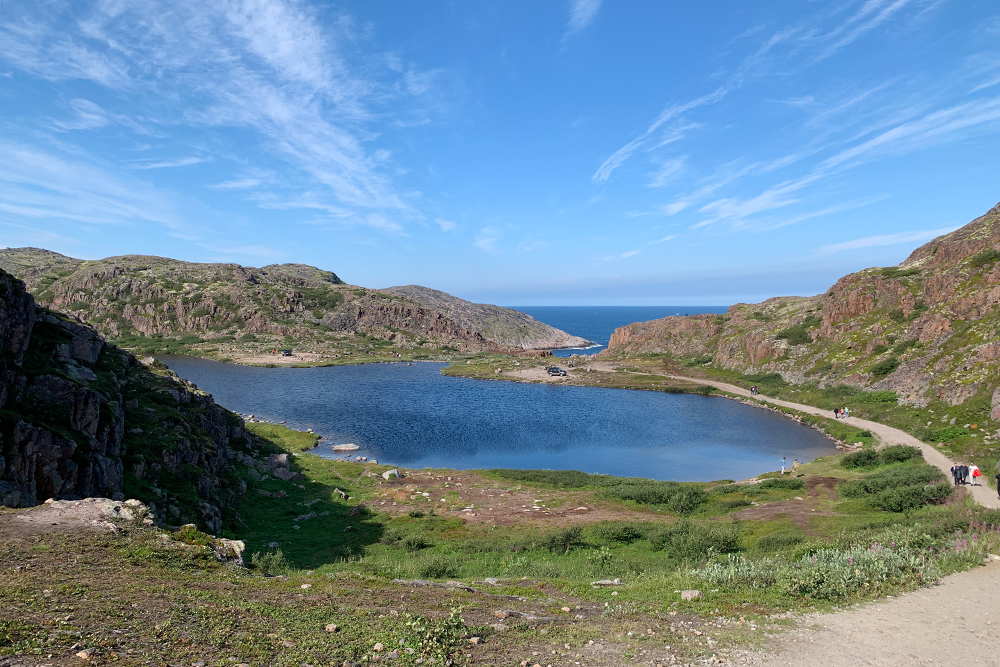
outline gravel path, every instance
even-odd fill
[[[949,480],[951,476],[950,469],[953,463],[945,454],[899,429],[876,422],[855,417],[848,417],[844,421],[848,424],[862,429],[866,429],[877,435],[882,442],[889,445],[900,444],[917,447],[921,450],[926,461],[942,470]],[[983,485],[977,486],[968,485],[963,488],[981,505],[991,508],[1000,508],[1000,497],[994,487],[988,485],[993,476],[987,471],[983,471]],[[832,411],[798,403],[758,395],[753,398],[821,417],[830,417]],[[710,385],[730,393],[751,398],[750,392],[738,386],[722,382],[669,375],[672,379],[685,380]]]
[[[812,616],[804,621],[812,627],[797,630],[777,640],[772,653],[757,664],[790,667],[826,667],[948,665],[1000,665],[1000,563],[994,561],[984,567],[950,576],[937,585],[840,613]]]

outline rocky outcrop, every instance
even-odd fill
[[[904,400],[919,404],[938,398],[954,405],[1000,384],[1000,214],[1000,204],[967,225],[917,248],[905,261],[896,267],[875,268],[844,276],[825,293],[812,297],[780,297],[757,304],[735,304],[726,314],[673,317],[621,327],[613,334],[605,356],[664,353],[745,373],[781,373],[787,380],[800,382],[841,383],[897,391]]]
[[[306,351],[322,353],[340,350],[345,340],[366,348],[371,337],[390,342],[394,348],[445,347],[465,352],[515,352],[525,348],[569,347],[588,343],[512,310],[462,301],[443,293],[413,286],[379,291],[344,284],[337,274],[302,264],[271,265],[259,268],[228,264],[196,264],[158,257],[130,255],[86,262],[36,248],[0,249],[0,267],[25,281],[40,304],[78,317],[108,338],[139,347],[143,339],[171,339],[185,346],[203,344],[214,349],[221,342],[236,352],[259,352],[286,346],[290,340]]]
[[[254,452],[254,443],[239,417],[215,404],[211,397],[151,360],[143,363],[130,354],[106,343],[93,329],[49,310],[37,308],[23,283],[0,270],[0,506],[29,507],[51,498],[71,500],[94,496],[122,499],[125,493],[146,502],[159,519],[168,522],[192,521],[215,533],[221,529],[227,506],[246,489],[235,473],[242,460]]]
[[[479,332],[485,339],[501,345],[528,350],[579,348],[591,346],[592,342],[542,323],[523,312],[488,304],[478,304],[461,299],[440,291],[416,285],[383,288],[384,293],[400,296],[443,314],[468,331]]]

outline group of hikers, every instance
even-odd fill
[[[850,416],[850,410],[846,407],[838,408],[833,410],[836,419],[846,418]]]
[[[956,464],[951,467],[951,472],[956,486],[961,484],[963,485],[969,483],[969,478],[972,477],[972,485],[979,486],[978,480],[982,475],[980,469],[974,464],[970,465],[962,464]],[[997,493],[1000,494],[1000,488]]]
[[[756,385],[752,385],[750,389],[751,395],[758,395],[758,390]]]

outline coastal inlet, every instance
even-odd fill
[[[219,404],[262,420],[286,421],[291,428],[311,429],[325,437],[313,452],[331,458],[364,456],[388,464],[409,467],[563,469],[666,480],[697,481],[744,478],[780,468],[782,457],[803,462],[837,452],[833,443],[815,430],[775,414],[721,398],[687,394],[483,381],[441,376],[439,363],[398,364],[386,363],[318,368],[266,368],[232,365],[193,357],[165,356],[160,358],[181,377],[211,393]],[[333,444],[358,444],[357,452],[333,452]]]

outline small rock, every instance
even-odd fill
[[[469,643],[473,645],[477,645],[480,643],[481,639],[480,637],[476,636],[469,638]]]
[[[702,591],[689,589],[681,591],[681,599],[685,601],[691,601],[704,598]]]
[[[376,643],[373,648],[374,652],[379,652],[383,650],[385,646],[381,643]]]
[[[301,584],[300,588],[305,590],[310,589],[312,588],[312,584],[305,583],[307,584]]]
[[[271,542],[267,544],[269,548],[280,548],[280,543],[278,542]]]
[[[339,627],[335,624],[331,623],[325,625],[325,631],[329,633],[333,633],[339,631]]]
[[[399,478],[400,476],[398,469],[392,469],[384,472],[380,475],[383,479],[388,480]]]
[[[94,652],[90,649],[86,649],[81,651],[80,651],[75,654],[78,658],[85,662],[89,662],[92,658]]]

